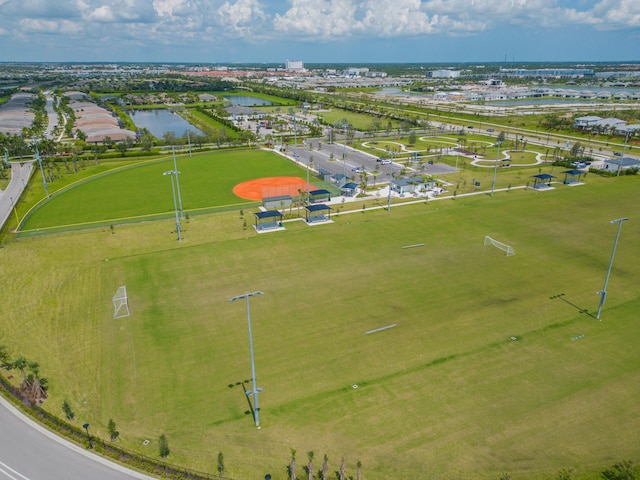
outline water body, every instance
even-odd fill
[[[232,103],[232,105],[243,106],[259,106],[274,105],[271,101],[255,97],[249,96],[229,96],[227,97],[222,97],[226,100]]]
[[[196,128],[172,110],[166,109],[153,109],[151,110],[135,110],[128,112],[135,125],[140,129],[145,128],[158,139],[162,139],[165,132],[174,132],[177,137],[184,137],[188,129],[191,133],[200,134],[204,134],[200,130]]]

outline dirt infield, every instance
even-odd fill
[[[284,195],[297,196],[300,190],[305,191],[307,186],[306,181],[298,177],[279,176],[281,177],[268,177],[251,180],[236,185],[233,189],[233,193],[239,197],[246,199],[259,201],[266,197],[279,196]],[[312,185],[308,185],[311,190],[316,189]]]

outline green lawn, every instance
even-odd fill
[[[123,445],[156,456],[158,435],[166,433],[171,450],[169,461],[213,472],[218,451],[224,454],[228,477],[285,479],[291,447],[298,450],[298,476],[302,478],[307,451],[314,451],[316,469],[326,452],[333,473],[344,455],[348,475],[355,475],[356,461],[362,461],[364,479],[379,480],[392,478],[457,479],[496,478],[507,472],[515,479],[554,478],[561,468],[575,468],[574,478],[599,479],[599,470],[621,459],[639,459],[637,401],[640,391],[640,330],[636,325],[640,296],[637,206],[640,194],[636,178],[595,179],[583,187],[561,187],[547,193],[524,190],[439,201],[332,217],[335,223],[310,228],[300,221],[286,224],[287,231],[261,235],[243,227],[238,211],[194,217],[186,225],[183,243],[177,244],[170,220],[99,229],[12,241],[0,250],[0,273],[7,281],[1,306],[0,344],[39,362],[42,374],[49,378],[51,398],[43,406],[60,415],[62,400],[68,399],[80,425],[86,421],[104,438],[109,417],[116,421]],[[230,297],[259,289],[266,295],[251,299],[251,314],[263,429],[255,430],[240,382],[251,378],[245,302],[228,302]],[[617,228],[608,221],[626,215],[631,219],[624,224],[609,284],[609,294],[600,322],[593,319]],[[131,317],[112,320],[111,297],[122,283],[128,285]],[[482,242],[486,234],[515,247],[513,258]],[[371,335],[364,332],[392,324],[397,326]]]
[[[23,231],[107,221],[116,222],[120,219],[173,213],[173,202],[171,178],[162,174],[174,169],[172,156],[162,159],[130,165],[72,185],[36,207],[22,226]],[[232,189],[237,184],[250,179],[272,176],[305,176],[304,170],[275,154],[260,150],[235,150],[178,157],[177,163],[183,208],[186,213],[227,205],[254,204],[234,195]]]

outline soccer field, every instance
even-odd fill
[[[344,455],[348,476],[361,460],[364,479],[496,478],[507,472],[514,478],[553,478],[561,468],[574,468],[574,478],[599,478],[598,471],[616,461],[639,458],[637,400],[640,394],[640,330],[636,325],[640,287],[638,275],[640,220],[636,218],[640,193],[634,177],[614,179],[591,179],[587,185],[540,192],[521,190],[489,196],[464,197],[381,210],[332,215],[333,223],[311,228],[300,221],[285,223],[286,231],[257,236],[234,211],[195,217],[187,224],[183,242],[177,243],[166,221],[123,226],[13,241],[0,251],[0,275],[10,280],[0,310],[3,321],[0,342],[40,363],[42,374],[50,379],[50,396],[44,407],[61,415],[61,401],[68,399],[81,425],[86,420],[104,438],[109,417],[116,421],[123,445],[156,457],[158,436],[165,432],[171,448],[169,461],[214,473],[218,451],[224,453],[227,477],[285,479],[291,448],[297,449],[300,478],[308,450],[314,452],[316,469],[326,453],[333,473]],[[241,382],[251,378],[245,302],[229,302],[230,297],[258,290],[266,293],[250,300],[260,407],[261,430],[255,429]],[[626,215],[600,322],[594,318],[617,227],[608,222]],[[111,299],[119,285],[127,285],[131,316],[114,320]],[[515,257],[483,243],[486,235],[514,247]],[[393,328],[366,333],[395,323]]]

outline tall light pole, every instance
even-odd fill
[[[393,163],[390,163],[389,166],[390,170],[389,171],[389,185],[388,192],[387,205],[387,209],[390,213],[391,201],[391,188],[393,177]]]
[[[294,146],[297,146],[297,131],[296,114],[294,110],[292,114],[293,115],[294,133]]]
[[[178,215],[178,208],[177,204],[173,177],[179,175],[177,174],[181,173],[175,170],[169,170],[171,171],[163,172],[163,176],[169,175],[171,178],[172,192],[174,205],[176,229],[178,237],[178,241],[182,241],[181,233],[179,216]]]
[[[629,219],[625,217],[624,217],[610,221],[611,225],[617,223],[618,227],[616,236],[613,247],[610,261],[604,284],[603,289],[599,292],[601,296],[596,316],[596,319],[600,319],[600,313],[606,298],[607,292],[607,286],[612,267],[613,262],[616,249],[621,229],[622,223]]]
[[[36,138],[34,136],[35,155],[39,165],[41,171],[44,189],[45,191],[46,197],[49,198],[48,186],[47,185],[45,174],[43,168],[41,157],[40,157]]]
[[[628,139],[630,132],[631,131],[627,131],[625,138],[622,155],[618,161],[618,170],[616,176],[619,176],[622,166],[622,164],[626,150]]]
[[[176,172],[176,182],[177,192],[179,210],[180,214],[180,218],[182,219],[184,218],[183,213],[183,209],[182,205],[180,189],[178,176],[177,175],[177,174],[181,173],[177,170],[176,156],[175,152],[175,148],[176,147],[172,146],[173,157],[174,169],[173,171]]]
[[[259,419],[259,414],[258,393],[262,391],[262,387],[257,387],[256,380],[255,366],[253,345],[251,323],[249,298],[258,295],[262,295],[265,293],[261,291],[257,291],[232,297],[229,301],[232,302],[244,298],[246,301],[246,305],[248,328],[250,350],[252,377],[252,392],[246,392],[247,395],[253,395],[253,406],[255,426],[260,430]]]
[[[347,127],[348,123],[345,118],[342,123],[343,128],[344,132],[343,156],[343,174],[346,179],[346,153],[347,133]]]
[[[18,215],[16,210],[16,206],[13,201],[13,197],[10,197],[11,207],[14,213],[18,227],[20,223]]]
[[[498,141],[496,142],[498,147],[495,164],[494,168],[494,172],[492,184],[491,189],[491,196],[493,196],[495,187],[497,172],[498,163],[499,159],[501,143],[502,142]]]
[[[309,144],[306,149],[306,161],[307,165],[306,180],[306,192],[307,194],[306,203],[309,204],[310,189],[309,184],[309,177],[310,173],[309,171],[310,167],[309,160],[309,151],[312,145],[310,140]]]

